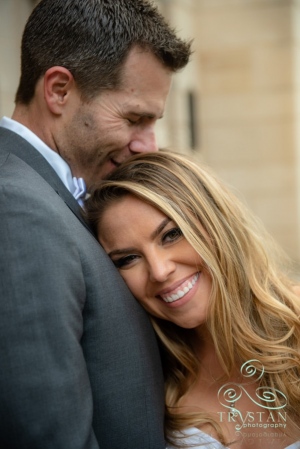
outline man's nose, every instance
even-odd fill
[[[154,152],[158,151],[158,147],[156,142],[156,138],[154,128],[153,126],[145,128],[138,131],[130,143],[129,146],[130,151],[134,154],[137,153],[143,153]]]

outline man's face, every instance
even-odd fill
[[[73,175],[83,177],[89,186],[108,175],[121,163],[129,157],[136,153],[157,151],[154,129],[157,120],[162,117],[172,78],[172,72],[163,66],[152,53],[135,48],[129,54],[124,66],[122,85],[118,90],[106,90],[89,102],[83,102],[79,93],[73,94],[72,107],[66,120],[64,133],[60,137],[59,147],[61,155],[71,167]]]

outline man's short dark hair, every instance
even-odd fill
[[[120,83],[122,72],[122,67],[129,52],[135,45],[153,53],[167,68],[174,72],[184,67],[188,62],[191,51],[191,43],[179,38],[150,0],[41,0],[32,13],[27,22],[22,40],[21,77],[16,97],[16,101],[27,105],[32,100],[37,82],[50,67],[59,66],[67,68],[72,74],[83,96],[87,99],[93,98],[100,90],[117,88]]]

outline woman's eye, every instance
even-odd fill
[[[176,227],[168,231],[164,234],[162,239],[165,244],[166,241],[166,243],[175,241],[183,236],[182,232],[180,228]]]
[[[115,266],[119,269],[126,266],[130,265],[135,259],[136,261],[137,256],[135,255],[130,255],[122,257],[119,259],[112,260]]]

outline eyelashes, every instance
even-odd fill
[[[114,265],[119,269],[130,264],[131,263],[136,259],[139,257],[136,255],[128,255],[115,260],[113,260]]]
[[[162,241],[168,243],[168,242],[172,242],[178,240],[183,235],[181,230],[179,227],[175,227],[165,233],[164,234],[162,238]]]

